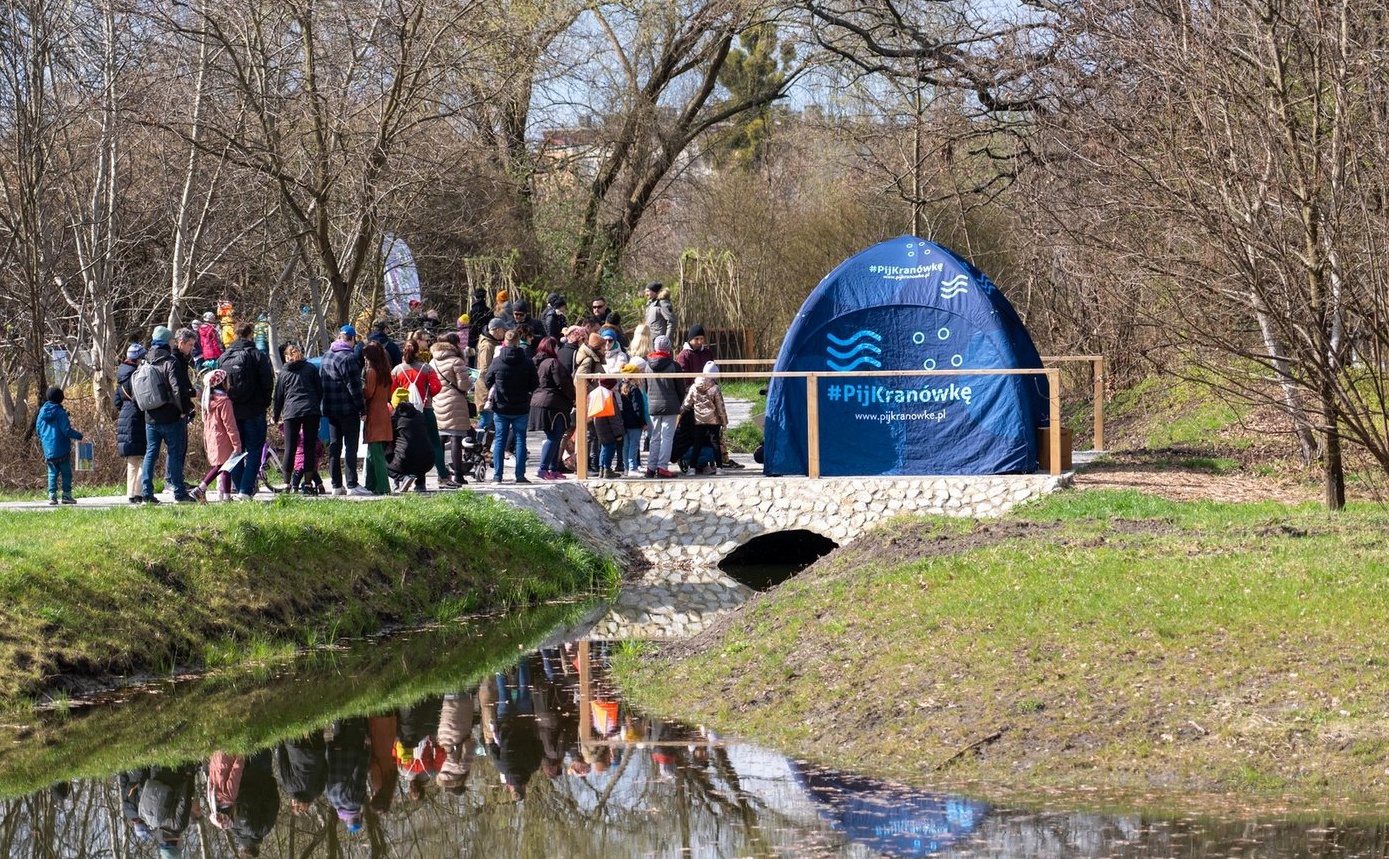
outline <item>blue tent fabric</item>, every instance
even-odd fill
[[[991,281],[966,260],[943,246],[912,236],[903,236],[872,246],[840,264],[811,292],[788,331],[775,364],[776,371],[819,371],[845,375],[818,379],[821,474],[827,476],[1031,473],[1037,469],[1036,427],[1046,424],[1048,392],[1044,375],[984,375],[891,377],[863,375],[867,371],[922,369],[1040,369],[1041,359],[1017,313]],[[775,378],[769,386],[764,434],[764,461],[767,474],[803,475],[808,473],[806,380]]]

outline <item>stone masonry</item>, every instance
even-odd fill
[[[669,638],[695,634],[723,612],[741,605],[753,592],[718,569],[718,563],[739,546],[759,535],[789,530],[810,530],[843,545],[878,523],[898,515],[923,514],[981,518],[1000,517],[1017,505],[1068,485],[1072,477],[1043,475],[893,478],[767,478],[750,474],[717,478],[567,481],[543,488],[502,487],[491,490],[500,498],[535,511],[552,527],[571,530],[589,546],[617,557],[638,571],[637,577],[625,583],[610,613],[596,624],[591,634],[598,638]]]

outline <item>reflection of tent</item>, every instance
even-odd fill
[[[945,247],[905,235],[879,244],[844,261],[811,292],[785,337],[776,364],[776,371],[846,372],[872,370],[1041,368],[1038,352],[1010,303],[983,273]],[[1046,421],[1047,386],[1043,376],[962,375],[948,376],[820,378],[818,387],[821,474],[832,475],[925,474],[984,474],[1033,472],[1037,465],[1035,428]],[[774,379],[769,387],[765,427],[765,461],[768,474],[806,474],[808,469],[806,383],[802,378]]]
[[[939,852],[969,836],[992,809],[988,804],[962,797],[927,793],[883,783],[867,778],[818,768],[792,762],[793,773],[813,800],[821,805],[821,815],[853,842],[893,857],[925,857]]]

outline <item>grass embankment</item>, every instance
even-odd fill
[[[15,701],[79,678],[222,664],[253,656],[375,631],[388,624],[503,609],[613,587],[618,575],[613,563],[590,552],[569,535],[555,534],[534,515],[470,493],[453,493],[399,503],[323,503],[286,498],[269,505],[50,511],[4,517],[0,533],[0,700]]]
[[[961,789],[1023,803],[1060,795],[1087,802],[1173,809],[1250,803],[1263,808],[1371,810],[1389,785],[1389,575],[1389,511],[1361,506],[1333,517],[1314,507],[1168,502],[1131,492],[1085,492],[1054,496],[1000,521],[898,520],[843,548],[691,643],[619,667],[621,681],[643,706],[672,717],[697,721],[825,763],[920,785]]]
[[[22,796],[61,780],[104,777],[118,771],[156,763],[168,765],[207,759],[214,750],[246,753],[320,729],[336,718],[385,713],[432,695],[471,689],[491,673],[507,669],[558,625],[575,622],[587,607],[581,603],[543,605],[495,618],[482,618],[392,637],[387,642],[364,641],[346,650],[315,650],[292,661],[240,666],[219,671],[197,682],[171,683],[122,695],[120,707],[57,708],[31,714],[22,724],[0,726],[0,797]]]

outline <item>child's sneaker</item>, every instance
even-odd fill
[[[75,505],[78,501],[71,495],[63,495],[61,498],[61,503],[67,505]]]
[[[48,497],[48,506],[58,506],[58,498],[56,494],[50,494]]]
[[[190,488],[190,494],[201,504],[205,504],[207,500],[206,497],[206,489],[201,485]]]

